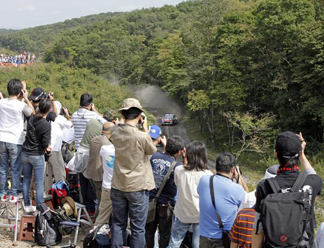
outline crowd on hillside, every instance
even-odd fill
[[[5,53],[1,53],[0,56],[0,66],[5,66],[14,65],[16,66],[21,65],[25,65],[35,63],[36,59],[36,55],[34,53],[28,52],[24,52],[23,54],[11,55],[6,55]]]
[[[25,213],[33,214],[44,201],[54,182],[66,181],[69,174],[78,175],[81,191],[81,200],[90,216],[94,219],[94,231],[107,224],[111,239],[110,247],[154,248],[156,242],[162,247],[226,248],[245,247],[324,247],[324,224],[319,228],[315,240],[315,199],[321,193],[322,179],[318,176],[305,155],[306,143],[301,133],[297,134],[287,131],[279,134],[276,140],[274,153],[278,160],[278,164],[269,167],[255,189],[250,193],[234,155],[228,152],[222,152],[217,158],[214,166],[216,175],[209,169],[206,145],[200,141],[193,141],[186,145],[182,138],[176,135],[169,137],[162,135],[160,127],[155,125],[149,126],[143,108],[138,100],[133,98],[125,99],[117,112],[109,108],[102,114],[95,107],[92,96],[86,92],[80,96],[80,107],[71,116],[68,109],[55,99],[53,92],[47,93],[38,87],[28,94],[25,83],[13,78],[7,85],[7,97],[0,93],[0,190],[1,204],[17,203],[22,192]],[[68,207],[63,207],[66,215],[76,217],[75,210],[67,211],[76,205],[72,204]],[[31,182],[35,183],[35,207],[31,200]],[[162,147],[163,151],[158,151],[158,146]],[[8,181],[8,173],[10,173],[10,185]],[[75,154],[72,153],[74,143]]]

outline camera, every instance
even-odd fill
[[[48,98],[49,98],[49,94],[48,94],[44,92],[41,93],[41,94],[36,97],[35,96],[34,102],[37,102],[43,99]]]

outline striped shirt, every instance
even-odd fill
[[[79,147],[86,128],[87,124],[90,120],[95,118],[97,119],[103,124],[107,121],[96,113],[96,112],[91,111],[84,108],[80,108],[78,111],[74,112],[71,119],[74,127],[74,133],[75,149],[77,150]]]
[[[251,208],[247,208],[240,210],[237,215],[234,223],[230,232],[230,238],[232,242],[240,244],[238,246],[238,247],[243,248],[250,248],[252,245],[252,237],[253,227],[255,215],[255,210]]]

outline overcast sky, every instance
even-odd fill
[[[0,28],[13,29],[19,29],[54,23],[63,21],[69,19],[94,14],[110,12],[130,11],[136,9],[155,7],[160,7],[164,5],[175,5],[185,0],[0,0],[1,18],[0,24]]]

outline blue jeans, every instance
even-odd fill
[[[145,229],[148,210],[149,195],[148,191],[124,192],[111,188],[111,198],[113,210],[112,227],[112,248],[119,248],[123,246],[126,236],[126,229],[128,221],[128,217],[129,215],[131,230],[130,247],[135,248],[141,248],[145,247]]]
[[[44,174],[45,160],[44,155],[29,155],[23,152],[22,151],[22,156],[21,160],[23,169],[24,180],[23,181],[23,192],[24,202],[26,206],[27,206],[31,205],[29,191],[30,193],[30,186],[32,177],[32,173],[34,169],[35,180],[36,194],[36,204],[37,206],[43,203],[44,183]]]
[[[171,248],[179,248],[187,232],[190,228],[192,225],[193,230],[192,243],[192,247],[195,248],[199,248],[199,223],[182,223],[177,217],[176,219],[173,228],[170,242],[168,247]]]
[[[17,196],[21,188],[21,156],[22,146],[20,145],[4,142],[0,142],[0,194],[11,195]],[[10,166],[11,188],[9,191],[8,189],[7,181],[8,179],[8,172]]]

